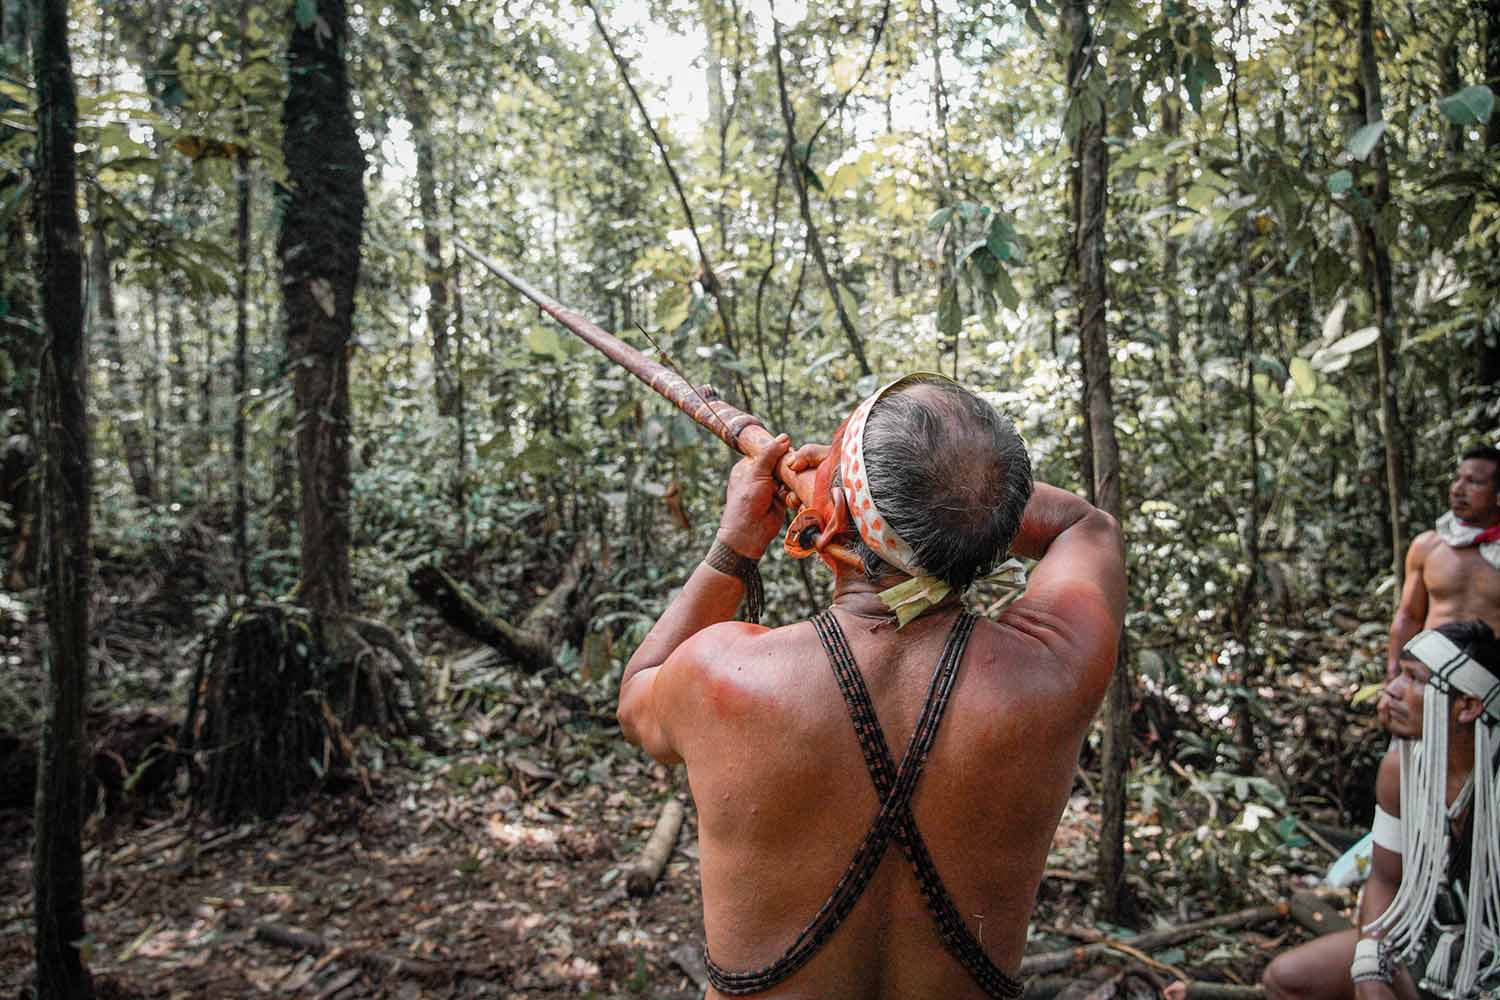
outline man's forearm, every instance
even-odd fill
[[[1422,623],[1411,615],[1404,608],[1398,610],[1394,617],[1389,633],[1389,639],[1387,661],[1387,677],[1392,679],[1397,671],[1397,666],[1402,650],[1407,642],[1421,631]]]
[[[1016,538],[1011,547],[1012,554],[1034,559],[1041,559],[1056,538],[1098,510],[1085,500],[1072,493],[1037,481],[1025,511]]]

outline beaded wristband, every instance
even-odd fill
[[[737,552],[722,542],[716,539],[703,561],[708,567],[741,580],[745,588],[745,609],[744,620],[757,625],[762,615],[764,598],[762,582],[757,562]]]

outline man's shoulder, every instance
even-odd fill
[[[1417,556],[1424,556],[1431,552],[1435,547],[1441,544],[1441,540],[1435,530],[1427,529],[1416,536],[1411,542],[1408,550],[1410,555]]]
[[[811,634],[811,625],[805,621],[775,629],[738,621],[717,623],[700,630],[678,647],[666,664],[662,679],[673,688],[684,689],[709,684],[721,686],[754,683],[775,669],[776,664],[787,659],[787,651],[801,645],[805,639],[803,632]]]
[[[1117,654],[1118,627],[1099,622],[1092,628],[1080,627],[1078,619],[1059,609],[1018,607],[1018,601],[995,621],[983,622],[976,632],[980,668],[1005,690],[1004,699],[1014,708],[1032,707],[1044,717],[1091,717],[1103,695]],[[1060,707],[1070,707],[1073,711],[1059,711]]]

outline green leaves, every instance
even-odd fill
[[[314,23],[318,16],[318,7],[317,0],[296,0],[294,11],[295,20],[299,28],[306,29]]]
[[[1327,187],[1329,192],[1334,195],[1346,193],[1352,188],[1354,179],[1351,171],[1347,169],[1342,169],[1330,175],[1327,180]]]
[[[1297,391],[1302,394],[1310,396],[1316,392],[1317,386],[1317,379],[1314,369],[1307,359],[1295,356],[1290,363],[1290,376]]]
[[[1368,124],[1358,129],[1348,141],[1347,148],[1350,155],[1355,159],[1362,162],[1367,160],[1387,128],[1387,123],[1383,120]]]
[[[533,354],[560,360],[565,355],[562,341],[556,330],[549,326],[537,326],[532,328],[526,335],[526,345]]]
[[[1486,123],[1493,112],[1495,104],[1494,92],[1486,85],[1474,85],[1466,88],[1438,102],[1438,107],[1442,114],[1455,124],[1462,125],[1476,125]]]

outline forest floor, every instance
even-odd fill
[[[680,793],[671,772],[638,756],[607,730],[571,734],[562,752],[549,753],[545,742],[525,756],[485,747],[483,739],[427,768],[385,770],[368,797],[357,788],[313,799],[306,810],[275,821],[214,829],[179,811],[139,815],[130,829],[93,827],[88,848],[88,960],[96,978],[109,984],[104,996],[186,998],[274,995],[316,997],[515,997],[576,996],[699,997],[701,930],[693,811],[655,893],[640,901],[627,895],[622,871],[647,837],[667,796]],[[31,972],[29,822],[11,813],[0,831],[0,997],[22,997]],[[1070,813],[1058,835],[1038,926],[1076,924],[1084,899],[1094,818]],[[256,938],[256,926],[267,922],[314,933],[330,947],[323,955],[304,954]],[[416,975],[391,975],[377,955],[416,959]],[[587,780],[571,785],[563,778],[573,759],[589,758]],[[568,709],[559,709],[549,723],[568,728]]]
[[[680,777],[620,740],[607,685],[571,677],[525,678],[495,662],[455,657],[439,688],[445,753],[368,741],[362,749],[370,786],[347,780],[278,820],[215,828],[170,790],[112,816],[95,815],[86,834],[88,961],[105,998],[332,997],[498,997],[605,996],[695,999],[702,994],[701,920],[693,810],[655,893],[641,900],[626,895],[624,869],[645,843],[668,796],[688,797]],[[1187,771],[1177,762],[1191,741],[1191,710],[1157,697],[1136,712],[1142,794],[1130,827],[1145,929],[1286,898],[1330,860],[1314,848],[1290,852],[1265,827],[1209,823],[1220,800],[1236,812],[1251,798],[1232,776]],[[1327,750],[1339,745],[1348,695],[1379,638],[1368,625],[1360,638],[1336,627],[1279,634],[1280,654],[1305,666],[1259,708],[1269,717],[1295,721],[1284,735],[1329,785],[1347,756]],[[1055,839],[1032,924],[1031,953],[1064,948],[1120,932],[1095,920],[1089,899],[1099,816],[1089,780],[1082,773]],[[1132,963],[1133,981],[1118,962],[1086,970],[1109,989],[1089,996],[1151,996],[1181,970],[1209,980],[1252,983],[1273,953],[1305,935],[1284,921],[1245,930],[1208,934]],[[30,821],[25,810],[0,811],[0,999],[28,997],[32,971]],[[170,706],[168,691],[193,649],[179,647],[152,683],[112,709],[117,715]],[[256,929],[268,923],[318,936],[326,949],[317,955],[268,940]],[[105,629],[100,649],[107,663],[145,652],[129,632]],[[1171,805],[1144,786],[1171,772],[1188,777],[1192,792]]]

